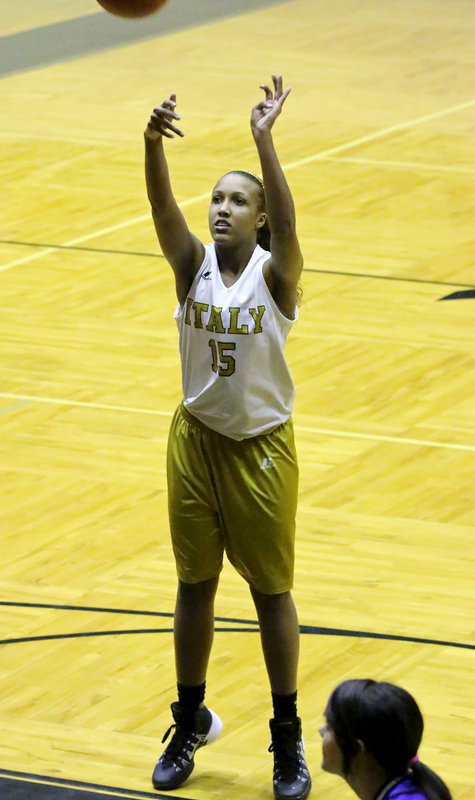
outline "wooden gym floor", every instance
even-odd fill
[[[301,469],[295,597],[302,627],[299,703],[316,798],[328,800],[353,796],[342,781],[321,772],[318,729],[328,692],[343,678],[369,676],[401,683],[418,698],[427,722],[421,757],[447,780],[457,800],[471,797],[474,733],[473,624],[474,324],[474,8],[471,0],[323,0],[212,2],[173,0],[155,17],[140,23],[117,22],[90,0],[2,0],[2,227],[0,247],[1,360],[0,423],[1,505],[0,800],[157,796],[149,782],[175,694],[171,628],[176,579],[167,530],[164,456],[168,425],[180,393],[173,281],[156,243],[144,191],[142,133],[152,106],[176,90],[186,138],[168,143],[175,190],[194,232],[206,238],[207,199],[215,178],[232,167],[258,170],[248,125],[249,111],[271,71],[281,71],[293,90],[276,128],[275,139],[295,197],[305,261],[303,306],[287,352],[297,388],[295,422]],[[208,701],[222,715],[226,729],[220,741],[199,753],[193,777],[174,796],[192,800],[270,798],[269,699],[254,610],[246,587],[227,564],[218,594],[215,642],[208,683]]]

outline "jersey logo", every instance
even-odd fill
[[[201,278],[202,278],[205,280],[211,280],[211,270],[207,270],[201,274]]]
[[[260,468],[263,469],[268,469],[272,468],[276,466],[275,463],[271,457],[264,457]]]

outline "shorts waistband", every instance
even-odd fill
[[[201,430],[210,434],[224,439],[230,442],[256,440],[262,437],[266,437],[273,434],[282,429],[287,425],[293,426],[292,415],[285,421],[279,424],[275,427],[264,433],[258,434],[256,436],[246,437],[242,440],[236,440],[225,435],[209,427],[190,412],[188,411],[183,402],[181,402],[177,408],[177,412],[191,425]]]
[[[217,432],[207,426],[203,423],[195,416],[188,411],[183,402],[179,404],[177,410],[179,414],[190,424],[198,428],[203,431],[211,433],[216,433],[218,436]]]

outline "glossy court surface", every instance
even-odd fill
[[[186,139],[167,143],[175,192],[193,231],[207,241],[207,203],[215,179],[231,168],[259,170],[247,122],[261,83],[278,70],[293,89],[274,136],[295,198],[305,265],[301,313],[286,350],[297,390],[294,419],[301,472],[295,595],[302,629],[299,706],[314,785],[312,798],[351,800],[345,784],[321,771],[318,728],[329,691],[344,678],[369,676],[402,684],[416,696],[427,722],[420,757],[441,774],[458,800],[473,796],[474,643],[473,636],[474,313],[473,224],[475,163],[473,154],[475,10],[468,0],[407,0],[334,0],[169,2],[158,15],[136,23],[113,19],[92,0],[0,0],[2,113],[2,223],[0,247],[0,426],[2,570],[0,576],[0,800],[77,800],[159,797],[149,782],[175,694],[172,634],[175,576],[166,512],[165,451],[168,426],[181,394],[173,280],[156,242],[144,189],[142,133],[153,105],[176,91]],[[199,752],[190,782],[169,796],[198,800],[271,798],[270,704],[254,609],[246,586],[226,564],[216,603],[216,632],[206,695],[225,723],[222,739]]]

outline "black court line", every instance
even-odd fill
[[[318,273],[363,278],[379,280],[402,282],[433,285],[466,287],[465,288],[475,289],[475,285],[462,283],[416,278],[412,278],[401,276],[375,275],[375,274],[356,273],[345,271],[334,270],[314,269],[309,268],[304,270],[304,272]]]
[[[173,628],[163,628],[155,629],[133,629],[125,630],[97,631],[63,634],[22,637],[0,640],[0,645],[57,640],[107,636],[113,636],[141,634],[173,633]],[[214,632],[245,632],[256,633],[259,629],[256,627],[249,628],[223,627],[215,627]]]
[[[194,2],[187,0],[171,0],[158,13],[146,18],[124,20],[111,15],[100,9],[95,13],[0,37],[0,77],[61,63],[102,51],[112,49],[145,40],[158,38],[182,30],[200,26],[210,22],[260,10],[293,0],[202,0]],[[210,47],[209,41],[203,41],[203,47]],[[160,63],[160,53],[158,49],[156,63]]]
[[[463,299],[475,298],[475,289],[471,289],[465,291],[455,292],[440,298],[441,301]]]
[[[119,798],[127,798],[127,800],[139,800],[143,798],[154,798],[160,800],[169,800],[174,795],[136,790],[129,790],[123,788],[39,775],[0,768],[0,800],[29,800],[31,793],[25,794],[28,786],[34,786],[34,800],[97,800],[101,798],[108,800],[113,800]],[[191,799],[180,796],[180,800],[189,800]]]
[[[125,615],[134,615],[151,616],[173,618],[174,614],[170,612],[165,612],[141,610],[136,610],[112,608],[82,606],[72,605],[22,602],[7,601],[0,601],[0,606],[28,607],[33,608],[42,608],[62,610],[87,611]],[[258,625],[257,620],[232,619],[234,618],[214,616],[215,621],[248,625]]]
[[[304,634],[328,636],[340,636],[354,638],[363,638],[426,644],[475,650],[475,645],[465,643],[410,636],[324,627],[320,626],[300,625],[300,633]],[[87,632],[51,635],[12,638],[0,640],[0,645],[41,641],[90,637],[103,636],[113,636],[157,633],[173,633],[171,628],[157,629],[137,629]],[[10,601],[0,601],[0,606],[8,606],[50,608],[122,614],[140,614],[145,615],[173,617],[170,612],[132,611],[127,610],[45,604],[23,603],[18,603]],[[259,630],[257,621],[222,617],[216,617],[215,620],[239,627],[215,627],[215,632],[236,632],[257,633]],[[250,624],[254,627],[246,627]]]
[[[475,290],[475,285],[473,284],[415,278],[411,278],[402,276],[393,276],[359,273],[345,271],[320,269],[304,268],[303,272],[320,274],[339,275],[349,277],[413,283],[420,284],[461,287],[466,289]],[[108,248],[97,248],[80,246],[51,244],[0,239],[0,244],[23,246],[27,247],[102,253],[108,255],[128,255],[138,257],[165,259],[162,253],[152,253],[144,251],[136,251],[112,249]],[[455,299],[455,295],[460,293],[453,293],[455,294],[440,299]]]
[[[306,634],[326,636],[338,636],[354,638],[374,639],[426,644],[451,647],[471,650],[475,650],[475,645],[464,643],[417,637],[361,631],[328,628],[319,626],[299,625],[300,634]],[[163,628],[155,629],[136,629],[86,632],[13,638],[0,640],[0,645],[57,640],[73,639],[93,637],[144,634],[173,633],[173,628]],[[214,632],[243,633],[258,633],[260,628],[256,627],[215,627]]]
[[[73,251],[79,251],[117,255],[127,255],[139,257],[156,258],[164,259],[163,254],[138,251],[123,250],[106,248],[97,248],[84,246],[68,245],[50,244],[34,242],[29,242],[10,240],[0,240],[0,244],[3,244],[39,248]],[[458,284],[450,284],[453,285],[460,285]]]

